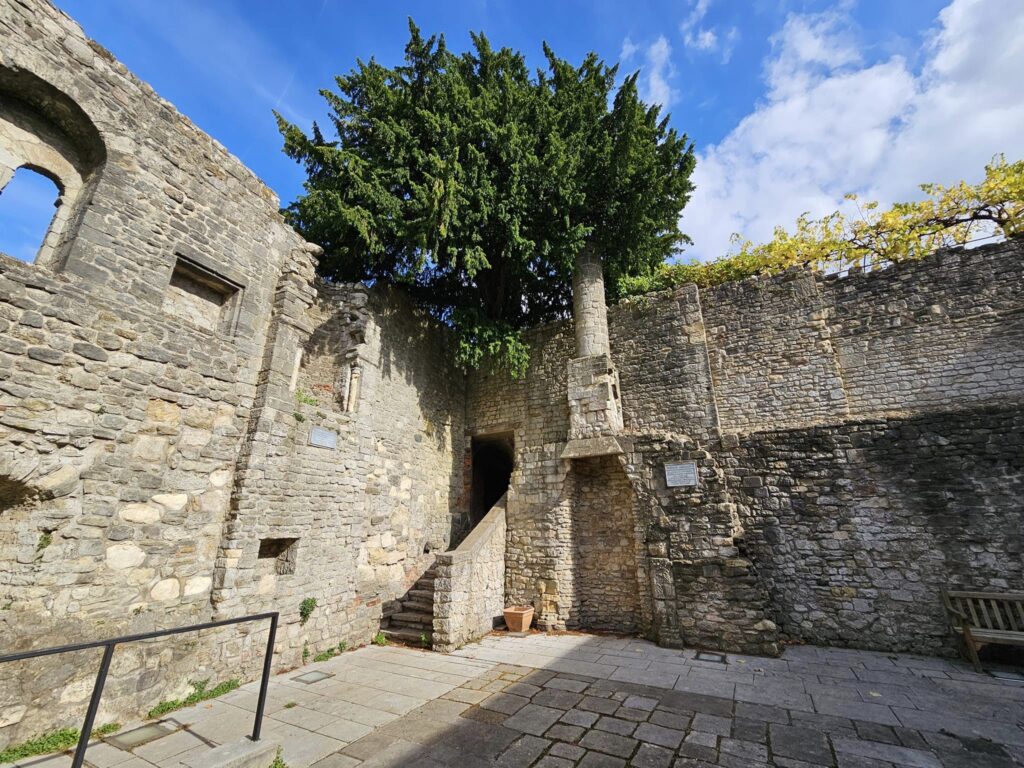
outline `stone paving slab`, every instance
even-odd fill
[[[637,639],[574,634],[511,636],[496,634],[448,656],[403,647],[369,647],[272,678],[264,727],[265,738],[281,743],[288,768],[429,768],[490,766],[552,768],[709,768],[1024,768],[1024,682],[975,673],[959,661],[841,649],[793,647],[777,660],[726,654],[723,663],[698,660],[693,651],[665,649]],[[217,700],[174,713],[164,720],[175,732],[127,752],[99,742],[87,754],[93,768],[181,768],[199,765],[214,747],[240,739],[251,729],[258,684],[251,683]],[[71,761],[66,755],[22,761],[17,768],[66,768]],[[314,668],[333,676],[308,686],[293,679]]]

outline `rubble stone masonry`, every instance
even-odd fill
[[[584,356],[568,320],[529,330],[531,364],[524,381],[453,368],[445,332],[397,292],[315,280],[317,246],[303,242],[278,214],[278,200],[252,173],[135,77],[61,12],[41,0],[0,0],[0,186],[25,166],[45,171],[60,188],[59,206],[33,265],[0,254],[0,654],[274,610],[282,613],[274,666],[286,669],[329,647],[367,642],[378,629],[385,604],[398,598],[470,529],[471,438],[492,435],[512,443],[516,457],[504,512],[455,556],[439,562],[435,628],[445,650],[479,636],[507,604],[534,604],[539,627],[641,632],[665,645],[773,653],[782,639],[934,653],[953,650],[937,596],[942,585],[1023,591],[1024,239],[951,252],[869,273],[830,277],[799,270],[700,291],[693,286],[625,301],[608,309],[608,352],[602,323]],[[259,666],[267,628],[253,625],[118,648],[98,721],[130,720],[159,702],[188,692],[188,680],[251,677]],[[80,721],[99,657],[85,653],[5,665],[0,671],[0,746]],[[693,463],[697,485],[668,485],[664,465]],[[310,597],[317,606],[304,617],[298,607]]]
[[[474,434],[515,430],[518,460],[508,501],[507,599],[535,603],[543,627],[604,627],[581,607],[580,551],[598,546],[607,571],[636,569],[641,631],[663,642],[772,652],[780,639],[927,652],[951,652],[955,645],[942,614],[938,591],[943,585],[1020,591],[1024,522],[1017,497],[1024,475],[1020,428],[1024,381],[1024,240],[973,249],[940,252],[924,260],[866,273],[826,276],[799,270],[698,291],[693,285],[624,302],[609,309],[611,355],[621,379],[625,455],[594,467],[559,460],[561,446],[570,438],[561,391],[571,349],[567,324],[548,325],[532,332],[533,363],[523,384],[486,376],[470,379],[466,424]],[[607,498],[606,516],[637,526],[637,547],[613,546],[617,534],[592,520],[592,501]],[[698,463],[698,487],[667,487],[664,466],[681,460]],[[608,592],[607,607],[628,628],[634,614]],[[632,501],[618,500],[622,473],[630,479]]]

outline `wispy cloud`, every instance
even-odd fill
[[[646,76],[645,80],[646,86],[644,96],[645,100],[651,103],[659,104],[664,108],[669,107],[675,96],[675,92],[668,81],[673,77],[674,71],[671,61],[671,47],[667,39],[663,36],[659,36],[646,50],[647,67],[645,71]]]
[[[712,0],[694,0],[689,13],[679,26],[684,45],[687,49],[701,53],[720,53],[722,63],[727,63],[731,58],[734,49],[740,39],[740,33],[738,28],[734,26],[729,27],[722,31],[713,25],[707,26],[703,24]]]
[[[667,109],[675,99],[677,94],[670,82],[674,76],[675,70],[672,61],[672,48],[667,38],[662,35],[648,45],[644,46],[634,43],[628,36],[624,39],[619,60],[625,64],[642,52],[643,62],[640,68],[641,75],[639,81],[641,97],[648,103],[660,105],[663,109]]]
[[[640,47],[632,41],[630,37],[627,36],[623,41],[619,57],[620,61],[625,62],[629,61],[640,49]]]

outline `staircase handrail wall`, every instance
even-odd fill
[[[434,622],[433,649],[442,652],[450,652],[489,633],[504,611],[505,554],[506,539],[506,494],[501,497],[456,549],[437,555],[434,601]]]

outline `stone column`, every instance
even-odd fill
[[[599,254],[591,247],[585,247],[577,257],[573,277],[574,322],[576,341],[576,357],[568,363],[568,399],[570,414],[569,442],[561,458],[575,458],[622,453],[613,436],[622,430],[618,374],[611,359],[602,263]]]
[[[600,257],[592,247],[586,246],[578,256],[574,268],[572,287],[576,344],[576,357],[581,358],[607,354],[610,350],[602,263]]]

